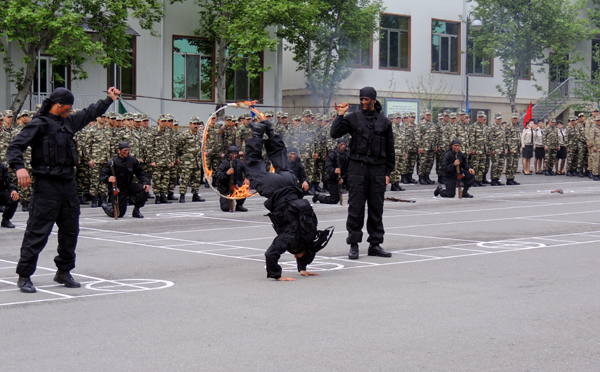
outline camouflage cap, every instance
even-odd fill
[[[592,111],[593,112],[599,112],[599,108],[598,107],[594,107]]]
[[[133,119],[133,117],[131,113],[127,112],[122,115],[123,120],[126,120]]]
[[[323,120],[323,115],[321,114],[316,114],[315,117],[315,119],[319,121]]]
[[[332,117],[337,116],[337,110],[333,109],[331,111],[330,109],[329,115]]]
[[[163,121],[167,120],[167,115],[165,114],[161,114],[159,115],[157,120],[159,121]]]
[[[143,114],[139,113],[138,113],[134,115],[134,121],[136,122],[140,122],[144,121],[143,116]]]
[[[511,119],[514,118],[518,118],[516,119],[520,118],[520,116],[518,112],[515,112],[511,114]]]
[[[548,120],[548,122],[556,122],[556,121],[555,117],[549,117]]]
[[[247,114],[244,114],[244,118],[247,119],[251,119],[252,117],[253,116],[249,113],[245,113]]]
[[[462,109],[458,111],[458,115],[466,115],[466,111]]]
[[[394,113],[393,116],[394,119],[402,119],[402,114],[400,113]]]
[[[496,118],[494,119],[502,119],[502,114],[500,113],[495,113],[494,117]]]
[[[595,121],[600,121],[600,115],[599,115],[595,117]]]
[[[166,120],[174,120],[174,115],[173,115],[169,113],[167,113],[166,116]]]
[[[225,121],[233,121],[234,119],[235,118],[231,115],[226,115],[224,118]]]
[[[149,115],[145,113],[141,113],[143,114],[140,114],[141,119],[144,121],[150,120],[149,119]]]
[[[313,114],[311,110],[304,110],[302,114],[303,117],[309,116],[313,116]]]
[[[116,113],[115,118],[117,121],[121,121],[123,120],[123,116],[119,114],[117,114]]]
[[[410,117],[415,117],[416,119],[416,112],[410,112]]]
[[[455,112],[453,112],[449,114],[449,116],[452,120],[453,119],[457,118],[457,113]]]
[[[297,115],[292,118],[293,121],[297,121],[301,120],[301,116],[299,115]]]
[[[443,111],[443,115],[446,116],[450,116],[450,113],[447,111]]]
[[[285,113],[282,111],[277,111],[276,116],[279,117],[283,117],[281,116]]]
[[[24,116],[29,116],[29,112],[26,110],[24,110],[18,113],[20,114],[17,115],[17,119],[18,119]]]
[[[179,121],[178,120],[174,120],[174,121],[173,125],[176,126],[180,125],[179,124]]]
[[[484,111],[478,111],[477,116],[480,117],[487,117],[487,116]]]
[[[281,119],[282,118],[288,118],[288,116],[289,116],[287,112],[286,112],[282,113]]]
[[[42,105],[43,104],[39,103],[34,106],[34,110],[36,111],[40,109]]]
[[[444,116],[444,114],[440,112],[438,114],[438,119],[445,117]]]
[[[13,117],[13,113],[12,110],[6,110],[3,112],[3,116],[8,117]]]
[[[578,116],[579,117],[585,116],[585,114],[583,113],[579,113]]]
[[[114,112],[111,112],[109,118],[112,119],[117,119],[118,114]]]
[[[389,114],[388,115],[388,119],[393,119],[395,116],[395,114],[391,113]]]
[[[426,110],[424,113],[424,115],[432,115],[432,112],[430,110]]]
[[[409,117],[409,113],[408,112],[404,112],[402,115],[403,118],[408,118]]]
[[[274,111],[270,110],[266,111],[265,112],[265,116],[268,116],[273,117],[274,115]]]
[[[200,121],[200,119],[196,116],[192,116],[190,119],[189,123],[199,123]]]
[[[573,121],[577,120],[577,117],[575,116],[571,116],[569,119],[569,121]]]
[[[246,119],[244,118],[246,117],[242,114],[243,115],[238,116],[238,121]]]

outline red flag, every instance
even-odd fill
[[[527,128],[528,123],[532,118],[532,102],[530,102],[530,103],[524,118],[524,128]]]

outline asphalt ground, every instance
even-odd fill
[[[263,253],[275,235],[259,196],[246,200],[249,213],[226,213],[219,211],[217,196],[202,187],[207,202],[145,206],[143,220],[131,219],[131,206],[124,219],[116,221],[104,215],[103,210],[82,207],[77,266],[71,274],[83,284],[81,289],[68,289],[53,282],[56,228],[40,258],[38,268],[32,279],[39,292],[25,295],[17,290],[15,268],[27,215],[19,210],[13,220],[17,228],[0,230],[0,371],[479,371],[598,371],[600,367],[600,249],[600,184],[586,178],[517,175],[522,186],[471,188],[474,199],[433,198],[434,186],[409,185],[404,192],[390,192],[386,195],[411,199],[417,203],[386,202],[384,216],[386,233],[383,247],[393,252],[393,258],[368,257],[366,240],[361,245],[360,260],[348,260],[345,225],[347,206],[314,204],[320,227],[336,226],[332,240],[309,268],[320,276],[304,278],[296,272],[293,256],[285,254],[281,261],[287,275],[298,279],[294,282],[278,282],[266,278]],[[560,187],[565,194],[550,193]]]

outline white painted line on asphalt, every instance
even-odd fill
[[[60,293],[47,290],[43,289],[39,287],[36,287],[37,291],[49,294],[66,298],[74,298],[74,296],[72,296]],[[0,280],[0,282],[1,282],[14,285],[16,286],[17,284],[18,283],[4,280]]]
[[[461,241],[479,243],[480,241],[464,239],[460,239],[441,237],[437,237],[418,235],[409,234],[395,233],[386,233],[386,235],[403,236],[414,237],[428,239],[450,240],[452,240]]]

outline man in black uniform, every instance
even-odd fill
[[[254,110],[257,114],[263,118],[263,122],[250,124],[253,131],[252,137],[246,140],[245,162],[251,187],[257,190],[260,195],[267,198],[264,205],[270,211],[269,215],[277,235],[265,253],[267,273],[267,277],[282,281],[294,281],[295,279],[282,276],[282,270],[278,262],[281,255],[287,251],[293,254],[297,262],[297,268],[302,276],[314,276],[319,274],[306,271],[307,266],[312,262],[317,252],[326,246],[333,233],[333,227],[323,230],[317,230],[317,219],[309,202],[303,198],[303,192],[298,186],[298,182],[293,173],[289,170],[285,144],[280,136],[274,134],[271,122],[266,120],[258,111]],[[275,171],[273,173],[265,171],[265,161],[262,156],[263,143],[268,157]],[[262,140],[266,130],[269,139]]]
[[[16,227],[10,221],[14,215],[18,205],[19,195],[16,187],[9,173],[7,166],[3,163],[0,162],[0,206],[5,207],[3,211],[2,218],[0,225],[1,227],[10,228]]]
[[[348,214],[346,226],[348,231],[347,244],[350,244],[349,259],[359,259],[359,244],[362,240],[362,228],[364,224],[365,202],[368,206],[367,229],[369,236],[367,240],[370,244],[368,251],[369,256],[391,257],[391,253],[384,250],[380,245],[383,241],[384,231],[382,217],[385,190],[395,163],[394,140],[391,123],[381,112],[381,106],[376,99],[376,90],[370,86],[360,89],[360,111],[344,116],[349,107],[348,103],[342,103],[338,109],[338,116],[332,124],[330,134],[332,138],[339,138],[349,133],[352,137],[349,149],[348,181],[349,187]]]
[[[100,180],[109,184],[109,190],[111,189],[110,184],[116,180],[117,183],[119,204],[119,219],[125,215],[128,203],[128,199],[132,197],[134,201],[134,209],[132,215],[135,218],[144,218],[139,209],[144,206],[148,198],[147,194],[150,188],[150,182],[143,170],[142,166],[136,158],[129,156],[129,145],[126,141],[118,144],[119,155],[110,160],[103,168],[100,173]],[[102,208],[109,217],[114,217],[114,208],[112,204],[102,203]],[[133,175],[142,183],[133,182]],[[108,193],[114,198],[113,192]],[[113,167],[115,176],[113,176]]]
[[[307,181],[306,174],[304,166],[298,156],[298,149],[294,147],[289,147],[287,154],[289,163],[289,167],[290,171],[294,173],[302,190],[303,190],[306,196],[309,188],[308,182]]]
[[[473,196],[468,193],[468,189],[473,185],[475,179],[474,176],[475,172],[467,162],[466,157],[460,150],[460,140],[454,138],[449,148],[444,154],[442,160],[442,173],[446,188],[444,189],[442,185],[439,185],[434,192],[434,196],[440,195],[443,197],[453,198],[455,196],[457,184],[460,174],[462,177],[461,182],[464,188],[462,192],[462,198],[472,198]],[[460,173],[456,171],[459,166]]]
[[[233,174],[233,186],[237,188],[249,182],[245,180],[245,175],[247,174],[246,167],[243,162],[238,159],[239,149],[233,145],[228,148],[228,151],[224,159],[216,170],[216,179],[218,183],[218,191],[223,195],[229,195],[231,192],[231,177]],[[227,212],[229,211],[230,199],[220,197],[220,206],[222,211]],[[246,212],[249,210],[243,206],[245,199],[239,199],[234,202],[236,202],[235,211]]]
[[[323,195],[317,192],[313,197],[313,203],[318,201],[325,204],[336,204],[340,201],[340,197],[339,193],[343,183],[347,183],[348,156],[346,150],[346,142],[345,138],[339,138],[337,141],[337,146],[334,150],[330,152],[326,159],[325,169],[327,177],[327,188],[330,194],[329,196]],[[340,179],[343,181],[340,185]]]
[[[16,271],[19,275],[18,286],[22,292],[29,293],[37,292],[29,277],[35,272],[39,254],[43,249],[55,223],[58,227],[58,255],[54,260],[58,270],[53,280],[68,287],[80,287],[80,283],[74,281],[70,273],[75,266],[75,251],[79,228],[79,218],[80,210],[75,179],[75,167],[78,163],[74,134],[96,118],[103,114],[118,96],[120,91],[112,87],[108,89],[108,97],[70,116],[75,96],[66,88],[57,88],[44,101],[41,107],[31,120],[12,141],[7,150],[7,160],[11,168],[15,169],[19,185],[24,188],[29,186],[31,179],[24,165],[23,154],[27,147],[31,145],[32,153],[31,164],[35,178],[30,205],[29,217],[20,252],[21,256]]]

